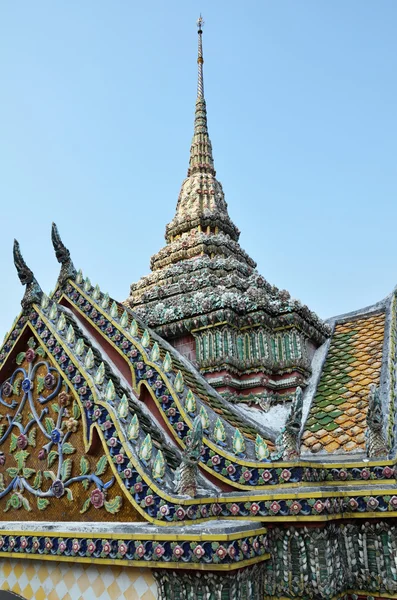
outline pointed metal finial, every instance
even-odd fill
[[[57,260],[62,265],[60,273],[58,279],[58,284],[61,288],[65,284],[68,279],[75,279],[77,272],[70,257],[70,252],[65,246],[62,241],[57,227],[53,221],[52,226],[51,237]]]
[[[40,303],[43,293],[31,269],[27,265],[22,255],[18,241],[14,239],[13,253],[14,263],[17,270],[18,276],[21,282],[26,288],[24,296],[21,302],[23,310],[28,310],[33,303]]]
[[[198,66],[198,81],[197,94],[197,98],[204,98],[204,93],[203,70],[203,62],[204,64],[202,45],[202,28],[204,24],[201,14],[197,21],[198,33],[198,60],[197,58]]]

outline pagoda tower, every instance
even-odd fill
[[[187,176],[181,187],[174,217],[166,227],[165,237],[166,245],[150,259],[151,273],[130,286],[130,295],[124,303],[137,313],[147,324],[168,341],[203,373],[210,384],[232,402],[245,402],[268,410],[273,404],[290,400],[298,385],[304,387],[311,372],[311,361],[314,351],[328,338],[329,330],[308,307],[291,298],[289,293],[269,284],[256,270],[256,263],[239,245],[240,232],[230,218],[222,186],[216,177],[211,141],[208,132],[206,101],[204,94],[202,34],[203,19],[198,19],[198,79],[194,126]]]

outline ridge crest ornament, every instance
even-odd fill
[[[23,258],[18,241],[14,239],[13,254],[14,262],[21,284],[27,287],[26,288],[21,304],[23,311],[29,310],[34,303],[40,304],[43,294],[42,290],[30,268],[27,265]]]
[[[57,260],[61,265],[61,269],[58,278],[57,284],[61,289],[69,279],[75,280],[77,276],[77,271],[75,268],[70,255],[70,251],[66,248],[62,241],[56,224],[53,222],[52,224],[51,237]]]

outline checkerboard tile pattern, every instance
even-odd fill
[[[150,570],[133,567],[105,566],[47,561],[15,559],[0,559],[0,589],[16,592],[27,600],[156,600],[158,596],[156,584]]]

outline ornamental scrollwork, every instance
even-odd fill
[[[93,507],[97,509],[103,508],[114,515],[121,508],[122,500],[121,495],[107,499],[107,492],[114,482],[114,478],[103,479],[109,465],[106,455],[100,457],[94,468],[81,450],[82,418],[80,407],[68,385],[48,359],[46,352],[31,336],[25,350],[18,353],[15,359],[16,369],[0,386],[0,499],[7,498],[3,512],[21,509],[31,512],[35,501],[38,511],[44,511],[50,503],[62,498],[74,503],[74,489],[78,498],[87,497],[80,508],[81,514]],[[78,491],[78,486],[82,486],[82,490]]]

